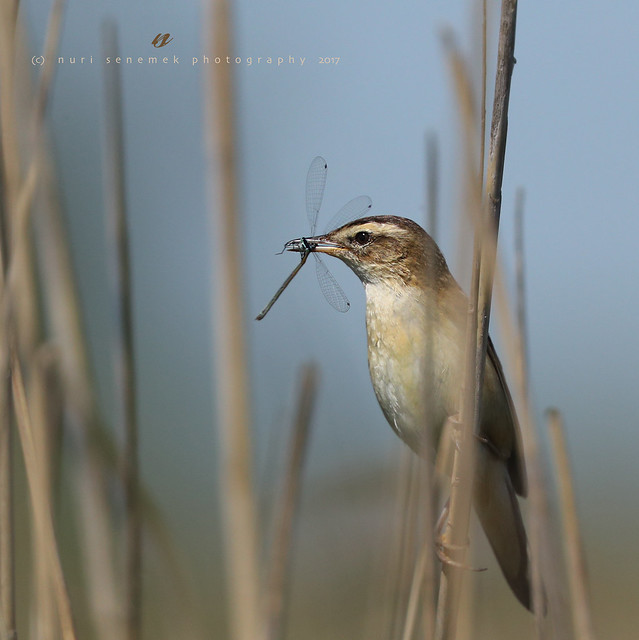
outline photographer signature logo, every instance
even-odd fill
[[[170,33],[162,34],[161,33],[156,36],[152,42],[153,46],[157,48],[160,48],[166,45],[174,39],[170,37]]]

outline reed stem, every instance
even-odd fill
[[[589,584],[582,538],[580,532],[575,493],[562,416],[558,410],[550,409],[547,413],[547,422],[552,441],[559,488],[560,510],[564,535],[564,553],[566,558],[573,624],[576,638],[580,640],[595,640],[596,636],[591,613],[590,598],[588,590]]]
[[[266,601],[265,640],[282,640],[284,636],[284,621],[288,588],[288,579],[290,560],[297,510],[301,489],[302,475],[310,432],[311,420],[317,392],[318,378],[318,370],[316,364],[310,363],[302,368],[295,420],[293,426],[283,485],[275,518],[275,535],[267,572],[265,595]]]
[[[124,133],[121,78],[119,65],[107,65],[105,69],[104,83],[106,100],[105,107],[105,188],[111,228],[114,238],[116,282],[116,294],[118,298],[118,341],[115,367],[119,391],[122,397],[122,431],[124,438],[122,461],[122,477],[125,507],[125,579],[124,602],[127,640],[138,640],[141,636],[142,612],[142,525],[139,501],[139,474],[138,432],[134,348],[130,252],[126,200]],[[104,55],[119,56],[119,49],[117,30],[114,23],[106,22],[103,28]]]
[[[497,236],[501,206],[501,193],[507,132],[509,96],[514,60],[517,0],[502,0],[502,7],[492,121],[486,180],[487,207],[479,206],[483,213],[475,234],[472,282],[467,324],[465,374],[461,407],[461,428],[459,434],[459,444],[454,456],[449,515],[447,526],[448,540],[454,561],[463,562],[467,543],[474,472],[473,435],[479,431],[480,405],[488,340],[488,332]],[[437,638],[449,640],[456,637],[457,622],[463,569],[452,564],[443,568],[438,607]],[[477,194],[476,202],[483,202],[481,194]]]
[[[257,520],[253,482],[250,406],[242,294],[244,290],[242,276],[241,245],[237,191],[237,164],[235,152],[234,99],[231,65],[212,65],[209,79],[208,122],[212,216],[215,295],[211,303],[214,327],[216,420],[219,439],[219,477],[229,602],[231,637],[235,640],[254,640],[258,637],[260,625],[257,548]],[[210,0],[210,31],[214,39],[210,47],[221,55],[233,55],[229,2],[225,0]]]

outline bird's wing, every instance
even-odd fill
[[[514,440],[514,445],[510,456],[507,462],[508,471],[515,491],[521,496],[527,496],[527,476],[526,472],[521,433],[513,401],[507,385],[503,369],[491,340],[489,336],[488,341],[487,355],[491,362],[497,375],[499,383],[507,400],[508,408],[510,413]]]

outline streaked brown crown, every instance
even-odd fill
[[[419,225],[410,219],[388,215],[363,217],[322,236],[322,240],[338,245],[333,249],[323,249],[323,251],[341,259],[353,270],[364,283],[373,283],[386,280],[400,280],[407,285],[445,287],[452,278],[443,255],[430,235]]]

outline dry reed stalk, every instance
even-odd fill
[[[20,156],[18,134],[19,130],[16,126],[16,102],[15,67],[16,40],[15,35],[16,27],[14,10],[9,2],[5,2],[0,5],[0,75],[2,79],[0,85],[0,130],[2,143],[3,179],[3,196],[5,204],[5,208],[11,210],[15,202],[20,183],[21,166],[17,160]],[[5,227],[2,231],[5,237],[10,237],[10,230]]]
[[[418,620],[419,603],[422,596],[422,586],[426,581],[428,562],[435,563],[428,559],[429,554],[432,555],[432,546],[429,547],[424,545],[418,557],[413,576],[406,612],[403,631],[401,636],[402,640],[411,640],[414,636]],[[432,626],[429,622],[426,631],[425,638],[429,639],[433,637],[433,630]],[[427,621],[434,619],[424,616]],[[427,602],[427,596],[423,599]]]
[[[516,308],[519,339],[521,343],[520,350],[521,358],[520,367],[524,388],[528,390],[528,371],[529,365],[526,299],[525,260],[524,239],[524,189],[520,187],[516,190],[514,218],[515,224],[515,256],[516,296]]]
[[[11,423],[11,404],[9,388],[10,382],[7,378],[7,360],[6,345],[3,344],[0,359],[0,375],[2,379],[0,386],[0,560],[0,602],[2,610],[2,619],[7,631],[7,638],[17,637],[15,611],[15,582],[14,549],[13,481],[13,441]],[[7,340],[3,334],[2,341]]]
[[[549,554],[542,549],[549,546],[544,540],[544,532],[550,531],[549,509],[546,484],[544,480],[537,427],[532,416],[529,393],[527,339],[525,293],[525,259],[523,233],[523,190],[517,192],[515,215],[516,291],[517,335],[515,343],[515,356],[517,385],[523,407],[519,417],[527,470],[531,511],[529,540],[531,561],[532,601],[536,622],[536,630],[538,637],[543,637],[547,623],[544,612],[546,608],[543,582],[542,578],[544,558],[548,558]]]
[[[52,585],[63,640],[72,640],[76,638],[71,607],[58,551],[50,503],[46,494],[47,480],[44,473],[44,466],[39,456],[25,391],[22,369],[17,353],[16,345],[12,343],[10,347],[11,373],[12,387],[16,418],[26,468],[34,519],[36,524],[35,532],[47,561],[48,577]]]
[[[394,638],[400,637],[406,615],[410,589],[415,563],[416,535],[416,506],[418,490],[417,486],[419,462],[413,452],[407,449],[401,459],[400,476],[400,486],[405,487],[400,497],[401,509],[399,527],[399,535],[396,541],[398,545],[396,584],[394,591],[394,618],[393,629],[390,636]]]
[[[435,466],[432,461],[430,451],[419,457],[406,447],[400,471],[405,478],[404,483],[406,488],[400,496],[406,503],[400,514],[403,530],[401,537],[396,541],[401,545],[395,555],[399,560],[394,610],[395,624],[389,637],[410,640],[419,628],[422,637],[428,640],[434,637],[435,619],[435,595],[437,578],[435,570],[435,544],[434,535],[436,506],[439,501],[439,487],[435,480]],[[438,222],[439,163],[437,141],[435,134],[427,134],[426,139],[426,194],[427,226],[432,237],[436,239]],[[427,325],[427,342],[425,346],[425,359],[430,360],[433,345]],[[425,387],[429,386],[429,381],[425,379]]]
[[[581,640],[595,640],[596,636],[591,613],[590,598],[588,590],[589,584],[577,509],[570,462],[568,453],[562,416],[558,410],[550,409],[547,413],[548,428],[551,436],[558,480],[561,518],[564,535],[564,547],[570,591],[571,608],[575,637]]]
[[[433,132],[426,135],[426,190],[427,216],[428,232],[436,242],[438,238],[438,217],[439,195],[439,151],[437,137]]]
[[[53,340],[59,347],[60,366],[72,432],[80,450],[80,460],[76,472],[78,476],[76,484],[81,507],[77,513],[83,533],[85,556],[84,568],[88,579],[89,598],[97,634],[105,640],[123,636],[121,626],[123,617],[114,569],[107,489],[107,474],[116,475],[120,472],[118,451],[112,438],[100,421],[93,389],[95,388],[87,348],[82,316],[52,170],[44,155],[43,162],[44,215],[38,216],[36,228],[40,239],[39,252],[42,262],[43,293],[51,317]],[[170,570],[180,596],[185,598],[191,592],[175,551],[175,546],[156,504],[144,487],[140,485],[140,504],[149,533],[154,537]]]
[[[523,238],[523,191],[519,190],[516,197],[515,218],[515,234],[517,294],[515,304],[511,304],[506,286],[503,266],[498,262],[496,272],[496,301],[505,347],[503,354],[514,373],[512,389],[519,398],[519,418],[527,469],[529,492],[529,536],[533,598],[535,609],[535,630],[538,638],[560,638],[569,637],[568,606],[563,605],[563,595],[566,590],[562,582],[561,561],[561,551],[554,536],[553,519],[550,514],[549,491],[539,443],[539,431],[532,413],[527,378],[529,367],[527,349],[525,290],[525,258]],[[513,317],[512,308],[516,310],[516,323]]]
[[[430,576],[429,563],[433,560],[422,553],[423,548],[430,543],[429,549],[433,550],[432,529],[434,525],[432,514],[431,482],[432,470],[428,459],[423,460],[407,447],[403,447],[401,453],[397,503],[400,507],[396,518],[398,534],[394,540],[390,576],[383,579],[390,588],[388,599],[392,601],[390,625],[386,637],[393,638],[406,637],[407,629],[413,629],[418,624],[419,600],[426,576]]]
[[[25,59],[17,17],[17,3],[4,3],[0,14],[1,53],[0,113],[2,133],[3,198],[0,224],[2,255],[2,351],[0,370],[6,372],[7,368],[9,332],[12,325],[11,317],[15,315],[21,332],[13,337],[30,352],[34,347],[39,330],[35,290],[34,262],[27,233],[28,217],[37,181],[37,140],[41,134],[46,103],[54,66],[42,73],[38,85],[38,98],[33,109],[24,103],[30,88],[29,75],[20,63]],[[10,380],[3,373],[0,378],[8,380],[0,390],[2,410],[0,418],[0,457],[0,527],[0,597],[8,638],[16,635],[12,530],[13,526],[11,486],[13,470],[10,418],[11,410]],[[59,40],[63,3],[57,0],[53,4],[47,29],[46,54],[53,57]],[[19,155],[22,148],[26,149],[27,170],[22,180],[23,158]],[[39,592],[43,592],[44,573],[41,566],[36,568],[41,578],[38,582]],[[19,138],[27,123],[25,145],[20,145]],[[29,115],[26,119],[18,116],[25,112]]]
[[[15,581],[14,548],[13,480],[13,440],[11,424],[11,396],[8,389],[10,382],[7,378],[7,367],[6,348],[4,344],[0,361],[0,375],[2,379],[0,386],[0,537],[0,602],[2,610],[2,619],[7,631],[6,638],[13,638],[17,636],[15,611]]]
[[[142,526],[139,502],[139,458],[132,304],[130,250],[127,223],[125,172],[124,132],[122,108],[122,89],[119,65],[110,65],[105,68],[104,84],[106,100],[105,107],[105,192],[109,194],[107,200],[111,229],[114,238],[116,282],[116,294],[118,298],[118,340],[115,369],[123,406],[121,431],[124,437],[124,444],[122,460],[122,474],[125,508],[125,578],[124,601],[127,640],[137,640],[141,635],[142,609]],[[119,56],[117,29],[114,23],[108,22],[103,26],[103,45],[104,55]]]
[[[54,214],[52,221],[46,215],[39,219],[42,255],[45,265],[41,272],[44,283],[43,290],[49,302],[55,339],[59,339],[62,369],[71,424],[92,458],[92,463],[82,462],[79,466],[81,477],[78,486],[86,497],[85,532],[100,530],[101,535],[88,557],[99,566],[91,573],[94,577],[93,600],[95,609],[106,607],[109,611],[102,619],[108,619],[108,624],[97,624],[98,632],[110,638],[111,622],[116,615],[110,605],[116,598],[108,596],[115,593],[111,561],[108,550],[108,540],[111,528],[108,518],[108,508],[100,473],[102,465],[92,439],[85,430],[95,430],[97,413],[91,388],[91,379],[83,336],[80,330],[79,309],[73,286],[73,278],[59,216],[52,198],[50,170],[47,164],[43,131],[43,119],[55,64],[50,63],[41,75],[33,111],[34,120],[31,132],[32,154],[25,179],[20,189],[15,209],[15,233],[13,238],[17,254],[25,257],[20,264],[12,262],[9,283],[15,290],[18,280],[26,270],[21,267],[29,264],[28,222],[35,185],[44,185],[46,211]],[[64,1],[55,0],[47,33],[46,56],[49,61],[53,59],[61,24]],[[43,231],[43,221],[53,223]],[[88,532],[88,545],[95,538]]]
[[[50,62],[43,66],[34,92],[31,88],[29,80],[31,70],[25,65],[28,56],[22,45],[25,39],[19,28],[17,32],[22,36],[16,39],[16,78],[22,80],[16,83],[16,98],[20,104],[20,111],[24,110],[25,116],[17,120],[16,126],[23,125],[25,171],[16,195],[15,206],[10,223],[12,245],[10,250],[11,260],[8,282],[12,292],[13,313],[20,331],[17,337],[21,354],[30,357],[42,335],[41,318],[37,290],[36,262],[32,240],[29,231],[30,216],[38,183],[41,177],[40,148],[44,141],[45,117],[51,88],[57,65],[53,63],[59,44],[66,0],[53,0],[48,22],[44,46],[44,58]]]
[[[477,178],[478,136],[472,87],[466,65],[456,47],[451,34],[445,32],[443,42],[447,51],[452,73],[463,130],[467,203],[475,229],[474,238],[473,269],[467,326],[465,358],[463,370],[465,376],[462,389],[460,418],[454,420],[451,416],[441,438],[448,432],[456,442],[456,447],[452,448],[452,464],[449,509],[442,537],[443,545],[452,562],[443,566],[438,595],[435,637],[439,640],[447,640],[456,636],[463,575],[459,567],[464,566],[467,541],[474,470],[474,447],[462,445],[473,435],[467,433],[468,428],[474,431],[474,400],[477,341],[477,298],[479,290],[479,253],[484,235],[480,204],[481,200],[480,188],[481,183]],[[437,467],[442,466],[445,461],[444,455],[438,454]],[[473,414],[464,418],[464,407]],[[453,541],[453,535],[462,542]],[[463,536],[459,533],[459,529],[464,531]]]
[[[230,65],[214,65],[208,81],[208,100],[207,109],[212,222],[215,295],[212,300],[212,315],[214,323],[215,374],[217,413],[217,428],[219,440],[219,477],[229,602],[231,637],[235,640],[256,640],[260,626],[257,548],[257,521],[253,482],[250,410],[244,327],[242,272],[236,172],[233,82]],[[214,37],[210,47],[221,55],[232,55],[231,30],[229,3],[225,0],[211,0],[208,32]]]
[[[266,586],[265,590],[266,612],[263,638],[267,640],[282,640],[284,636],[284,623],[288,590],[289,567],[303,471],[310,431],[311,420],[317,392],[319,373],[316,364],[310,363],[303,367],[300,375],[301,381],[298,395],[297,408],[290,441],[290,449],[288,453],[284,481],[275,518],[275,534],[266,575]]]
[[[485,161],[486,123],[487,79],[487,4],[486,0],[482,0],[482,22],[481,33],[482,37],[481,58],[482,65],[481,70],[481,87],[480,114],[479,135],[480,133],[479,170],[478,174],[479,182],[479,189],[481,194],[483,188]]]
[[[61,427],[63,406],[55,353],[51,348],[41,347],[36,353],[32,363],[29,405],[33,419],[33,426],[36,431],[34,441],[37,448],[36,452],[41,465],[40,477],[43,484],[42,490],[48,501],[50,510],[53,511],[53,488],[56,475],[55,449],[59,443],[58,435]],[[35,586],[32,607],[34,618],[33,636],[41,640],[55,639],[56,620],[55,615],[55,605],[47,570],[46,547],[43,543],[42,536],[37,536],[33,539],[34,569],[34,578]]]
[[[32,248],[28,234],[28,223],[38,178],[38,144],[43,132],[43,123],[54,67],[47,68],[39,78],[37,97],[33,109],[28,110],[18,105],[21,95],[18,79],[29,77],[20,64],[22,50],[15,17],[10,29],[13,39],[11,43],[12,63],[11,75],[3,75],[3,84],[9,89],[1,96],[5,106],[2,111],[3,129],[9,126],[16,137],[8,148],[3,146],[5,166],[13,166],[9,179],[5,176],[11,186],[2,210],[6,217],[2,224],[3,280],[1,301],[3,347],[2,362],[7,363],[9,340],[19,341],[27,353],[34,348],[39,330],[36,306],[34,265]],[[12,365],[13,396],[27,469],[36,534],[34,540],[36,551],[35,562],[37,598],[39,623],[38,633],[50,637],[53,632],[54,619],[49,592],[51,586],[58,603],[58,616],[66,638],[74,637],[70,606],[58,557],[52,558],[57,552],[51,506],[50,473],[48,450],[44,440],[25,433],[29,425],[21,371]],[[53,58],[59,41],[64,3],[58,0],[53,4],[47,30],[46,55]],[[20,179],[22,160],[18,155],[17,136],[22,129],[18,113],[27,112],[28,138],[26,142],[27,168],[24,179]],[[13,474],[11,460],[6,463],[6,474]],[[11,621],[10,638],[15,634],[15,618]],[[9,410],[9,397],[5,396],[2,406]],[[15,333],[14,314],[21,332]],[[28,451],[29,443],[40,450]],[[16,393],[23,402],[22,407],[16,399]]]
[[[391,603],[383,609],[384,616],[381,624],[370,618],[371,626],[367,636],[383,638],[393,638],[397,636],[399,602],[401,565],[403,557],[402,541],[405,537],[406,511],[406,498],[409,492],[411,476],[408,472],[410,466],[410,462],[414,455],[408,448],[402,445],[398,450],[398,460],[394,465],[397,469],[395,476],[396,483],[392,490],[394,497],[393,502],[395,509],[391,517],[393,524],[390,545],[390,552],[384,562],[379,565],[378,569],[379,579],[374,581],[374,585],[382,585],[375,595],[380,597],[381,602]]]
[[[14,205],[20,178],[19,150],[15,122],[15,93],[14,70],[16,6],[6,2],[0,5],[0,137],[2,148],[2,203],[0,223],[0,249],[1,253],[0,278],[3,293],[6,286],[6,272],[9,264],[8,251],[10,244],[10,233],[9,222]],[[8,379],[8,337],[4,329],[0,334],[0,440],[0,606],[7,639],[17,637],[16,622],[14,544],[13,476],[14,472],[11,415],[11,383]],[[2,321],[2,330],[7,325]]]
[[[41,147],[43,180],[41,185],[43,210],[34,222],[38,241],[38,253],[41,263],[42,292],[51,324],[52,341],[59,347],[60,368],[69,427],[78,449],[75,485],[80,506],[76,512],[82,534],[83,567],[88,581],[87,592],[96,634],[104,640],[122,637],[121,624],[122,616],[115,574],[111,539],[113,527],[111,523],[106,471],[116,473],[118,457],[110,437],[100,421],[94,390],[94,384],[79,301],[52,169],[47,159],[45,149]]]
[[[435,635],[436,608],[436,586],[437,578],[435,569],[434,510],[437,492],[435,486],[432,465],[427,463],[420,465],[416,480],[424,490],[420,494],[423,499],[415,506],[421,506],[421,512],[425,515],[421,539],[421,547],[414,559],[414,569],[410,586],[401,636],[402,640],[411,640],[418,629],[420,632],[419,637],[425,640],[431,640]],[[416,458],[416,462],[423,462]]]
[[[8,291],[24,293],[34,291],[34,276],[24,277],[31,259],[18,260],[18,256],[30,257],[32,249],[28,232],[35,194],[40,192],[46,214],[36,218],[35,228],[40,238],[42,287],[53,326],[54,339],[60,347],[62,375],[73,433],[87,457],[77,466],[81,478],[77,484],[86,508],[80,512],[84,524],[86,543],[91,549],[87,555],[90,591],[94,608],[99,619],[96,630],[105,638],[112,638],[121,617],[117,604],[113,562],[110,552],[112,526],[109,520],[109,508],[106,496],[106,471],[118,472],[116,453],[109,436],[100,423],[92,387],[92,381],[73,276],[51,172],[47,159],[43,120],[56,64],[51,63],[44,66],[39,78],[34,99],[24,87],[13,87],[11,74],[3,77],[3,128],[9,115],[16,124],[8,128],[11,132],[26,131],[25,176],[21,183],[18,171],[10,207],[3,201],[2,211],[11,210],[12,230],[11,238],[4,232],[2,241],[12,248],[2,252],[4,261],[11,254],[6,285],[2,295],[3,314],[7,312]],[[45,59],[53,60],[58,41],[64,5],[63,0],[54,0],[45,45]],[[18,111],[21,117],[17,119],[14,110],[5,108],[8,89],[12,96],[26,93],[27,106]],[[27,326],[21,322],[18,337],[26,355],[30,352],[33,338],[25,341],[25,335],[34,336],[38,332],[26,330]],[[158,530],[158,514],[153,512],[154,531],[162,548],[167,548],[167,536]],[[18,66],[24,55],[16,55],[15,78],[30,77],[30,70]],[[149,497],[145,495],[145,510],[154,509]],[[7,145],[3,145],[3,160],[7,152]],[[31,312],[32,319],[37,319],[38,313]],[[7,402],[2,402],[2,408],[8,408]],[[173,562],[173,573],[179,578]],[[11,167],[20,165],[14,161]],[[2,589],[4,596],[9,590]]]
[[[511,390],[518,399],[518,415],[521,431],[528,478],[528,524],[533,600],[536,596],[547,608],[543,606],[535,612],[536,633],[538,638],[552,637],[561,638],[566,637],[568,625],[561,600],[564,590],[558,570],[561,565],[560,553],[553,535],[553,519],[550,514],[549,491],[539,445],[538,428],[532,413],[525,372],[529,369],[524,348],[526,336],[522,334],[526,325],[515,322],[512,309],[522,308],[520,300],[524,293],[525,287],[518,288],[516,304],[512,304],[506,286],[503,266],[498,262],[496,271],[495,286],[496,311],[499,317],[504,347],[502,355],[507,369],[513,372]],[[522,277],[525,270],[522,252],[516,259],[522,262]],[[515,243],[521,246],[521,239]],[[539,590],[535,597],[535,589]]]
[[[454,561],[463,562],[470,516],[474,462],[471,441],[479,426],[479,411],[487,347],[494,266],[496,257],[496,240],[499,223],[504,162],[507,131],[507,116],[514,57],[517,0],[503,0],[500,26],[498,56],[486,181],[487,207],[482,209],[481,223],[476,227],[472,280],[467,329],[465,374],[461,407],[461,425],[459,449],[454,456],[448,526]],[[437,637],[444,639],[455,638],[459,606],[459,595],[463,569],[452,565],[443,569],[438,608]],[[477,203],[482,202],[481,194],[477,194]]]

